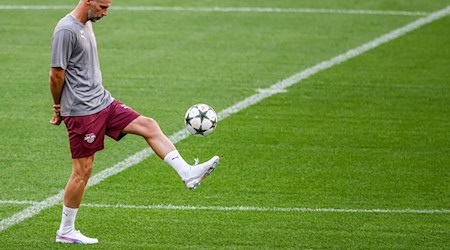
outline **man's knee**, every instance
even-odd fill
[[[159,129],[159,125],[158,125],[157,121],[152,118],[147,117],[143,117],[142,122],[142,126],[143,126],[148,130],[152,130]]]
[[[150,138],[160,134],[161,130],[157,121],[152,118],[142,116],[139,120],[136,128],[133,128],[136,130],[136,134],[138,134],[146,138]]]
[[[84,177],[87,179],[89,179],[92,173],[92,164],[87,165],[85,166]]]
[[[151,137],[153,132],[161,130],[160,129],[158,123],[153,119],[148,117],[142,116],[140,116],[129,124],[123,131],[123,132],[128,133],[140,135],[146,137]]]
[[[87,182],[87,181],[90,177],[92,173],[93,163],[93,155],[88,157],[77,159],[73,159],[73,171],[72,176],[79,179]]]

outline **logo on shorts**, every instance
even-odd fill
[[[93,133],[88,133],[90,134],[86,134],[84,138],[84,139],[86,142],[91,144],[92,143],[93,143],[96,138],[96,135]]]

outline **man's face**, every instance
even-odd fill
[[[108,8],[111,6],[112,0],[91,0],[90,3],[90,8],[88,11],[88,20],[95,22],[99,20],[103,17],[108,15]]]

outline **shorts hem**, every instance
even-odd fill
[[[122,132],[128,125],[142,115],[135,113],[135,115],[133,118],[127,119],[130,120],[126,122],[126,125],[125,125],[121,128],[111,133],[107,133],[108,136],[117,141],[119,141],[129,133]]]
[[[80,153],[71,153],[72,159],[78,159],[88,157],[95,154],[95,153],[104,149],[104,146],[102,146],[90,150],[86,150]]]

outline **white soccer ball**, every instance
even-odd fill
[[[185,115],[185,127],[188,132],[196,136],[204,137],[212,133],[215,129],[217,125],[217,114],[211,106],[204,104],[195,104],[188,109]]]

